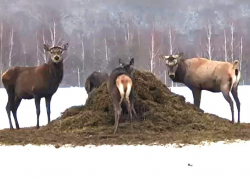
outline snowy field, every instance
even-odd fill
[[[52,146],[34,146],[30,145],[24,146],[0,146],[0,179],[2,180],[22,178],[20,179],[31,179],[70,179],[74,180],[81,179],[145,179],[190,179],[194,180],[219,179],[250,179],[250,174],[248,170],[250,167],[250,141],[246,142],[238,142],[240,143],[225,144],[221,142],[203,146],[188,146],[181,148],[177,148],[172,145],[166,146],[115,146],[111,147],[107,146],[91,147],[75,147],[77,148],[64,147],[57,149]],[[52,98],[51,109],[51,118],[55,119],[67,108],[74,105],[80,105],[84,104],[87,96],[84,88],[60,88]],[[212,113],[230,119],[231,115],[230,109],[228,104],[224,99],[221,93],[211,93],[203,90],[201,104],[201,108],[206,112]],[[23,100],[17,112],[20,127],[36,126],[36,113],[34,100]],[[250,86],[239,86],[239,98],[241,102],[241,122],[250,122],[250,112],[246,112],[250,106],[250,95],[247,94],[250,92]],[[9,125],[5,108],[7,101],[7,95],[4,89],[0,89],[0,95],[1,99],[0,104],[0,129],[9,128]],[[175,93],[185,96],[187,101],[193,103],[191,91],[185,87],[177,88],[170,88]],[[47,118],[44,98],[41,103],[40,125],[47,125]],[[235,117],[237,122],[236,112]],[[235,112],[237,111],[235,106]]]
[[[52,98],[51,105],[51,118],[52,120],[60,116],[61,112],[62,112],[67,108],[76,105],[84,105],[87,97],[87,94],[84,88],[70,87],[72,88],[59,88]],[[215,114],[221,117],[231,119],[231,113],[229,105],[221,93],[212,93],[207,91],[203,91],[201,101],[201,108],[206,112],[210,113]],[[18,121],[20,127],[36,126],[36,112],[34,99],[32,100],[22,100],[17,112]],[[250,105],[250,95],[247,94],[250,92],[250,86],[239,86],[238,92],[241,103],[241,122],[250,123],[250,112],[248,112]],[[7,101],[7,94],[4,88],[0,88],[0,95],[1,99],[0,104],[0,114],[1,118],[0,123],[0,129],[9,128],[9,123],[6,111],[5,109]],[[184,96],[187,102],[193,103],[192,92],[186,87],[171,87],[171,91]],[[47,117],[44,97],[41,101],[40,125],[47,125]],[[237,116],[237,111],[236,104],[234,101],[235,111],[235,118],[236,122],[238,121]],[[12,122],[15,128],[14,120]]]

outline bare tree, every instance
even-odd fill
[[[234,39],[235,41],[234,36],[234,25],[232,22],[230,27],[231,33],[231,61],[235,60],[234,59]]]
[[[82,71],[79,70],[79,67],[77,67],[78,71],[77,70],[78,78],[78,85],[81,86],[79,85],[81,81],[80,76],[81,71],[83,75],[83,79],[84,77],[84,73],[86,68],[85,65],[85,51],[84,40],[84,36],[82,33],[81,48],[81,55],[82,67]]]
[[[223,47],[224,51],[224,57],[225,61],[228,61],[228,57],[227,52],[228,54],[227,49],[227,39],[225,29],[224,29],[223,33],[224,31],[224,49]]]
[[[157,49],[159,50],[155,50],[155,27],[153,26],[151,34],[151,47],[149,51],[150,57],[150,73],[151,71],[154,75],[155,73],[154,74],[155,63],[155,57],[158,55],[159,51],[160,48]]]
[[[3,65],[3,24],[1,21],[0,34],[0,42],[1,40],[0,49],[0,54],[1,52],[0,56],[0,60],[1,72],[1,76],[2,74],[4,69],[2,68],[4,68]]]
[[[169,34],[168,32],[169,36],[169,53],[172,54],[173,54],[173,36],[172,29],[170,26],[169,30]],[[167,77],[167,72],[165,69],[165,84],[167,84],[167,80],[166,75]],[[174,82],[172,81],[171,80],[172,84],[172,88],[174,86]]]
[[[47,61],[47,54],[44,48],[43,47],[43,52],[41,52],[44,62],[45,64]],[[43,44],[46,44],[45,38],[44,29],[43,30]]]
[[[22,43],[22,48],[24,56],[24,66],[27,66],[27,59],[26,54],[27,54],[25,42]]]
[[[109,57],[109,51],[107,41],[107,37],[105,36],[104,40],[105,54],[105,61],[104,65],[106,68],[107,63],[108,65]]]
[[[211,42],[212,34],[212,27],[210,21],[208,21],[208,24],[206,28],[207,40],[207,44],[206,48],[207,48],[208,59],[210,59],[211,61],[212,57],[213,50]]]
[[[240,71],[242,69],[242,65],[243,55],[243,41],[241,36],[240,40],[239,53],[239,57],[240,67]]]
[[[13,47],[14,43],[13,38],[14,32],[12,27],[11,29],[9,41],[9,58],[8,56],[9,67],[12,67],[12,57],[14,56],[13,53]]]
[[[39,52],[39,42],[37,32],[36,33],[36,51],[37,63],[38,67],[41,63],[40,64]]]

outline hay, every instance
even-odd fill
[[[122,116],[121,123],[116,135],[112,135],[114,128],[114,114],[112,102],[109,96],[106,83],[103,83],[99,88],[95,89],[90,93],[85,106],[76,106],[69,108],[62,113],[61,117],[39,130],[29,129],[23,129],[19,131],[12,131],[6,130],[0,131],[0,143],[9,144],[24,144],[28,143],[41,144],[45,143],[56,144],[65,144],[69,143],[75,145],[96,144],[94,145],[107,144],[150,144],[155,143],[159,144],[172,143],[197,144],[203,141],[212,141],[242,139],[250,139],[250,125],[242,123],[233,125],[230,121],[211,114],[204,113],[192,104],[185,102],[185,98],[170,92],[168,88],[150,72],[146,72],[136,71],[134,75],[135,79],[135,109],[138,115],[138,119],[135,119],[134,130],[130,130],[130,125],[125,121],[129,119],[125,110]],[[19,136],[16,138],[12,137]]]

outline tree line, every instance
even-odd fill
[[[46,0],[39,2],[34,2],[30,0],[18,0],[9,2],[2,0],[0,23],[0,74],[12,66],[36,66],[48,61],[48,56],[43,49],[43,44],[58,45],[69,42],[69,48],[64,57],[64,66],[65,72],[61,87],[78,86],[84,86],[84,82],[88,75],[95,70],[110,73],[112,69],[118,66],[118,59],[129,60],[132,56],[135,60],[135,65],[138,69],[149,70],[169,86],[175,86],[166,74],[166,65],[159,56],[163,54],[172,54],[183,52],[185,58],[204,57],[213,60],[227,61],[231,62],[237,58],[240,62],[242,77],[241,84],[250,85],[249,58],[250,52],[248,48],[250,44],[249,28],[250,22],[250,3],[243,0],[239,1],[231,0],[226,2],[220,1],[191,0],[187,1],[161,0],[154,1],[150,0],[142,1],[121,1],[109,0],[105,1],[53,0]]]

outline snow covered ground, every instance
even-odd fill
[[[81,105],[85,104],[86,99],[87,95],[85,88],[72,87],[70,88],[59,88],[55,95],[52,97],[51,106],[51,119],[55,119],[67,108],[76,105]],[[203,91],[201,101],[201,108],[206,112],[214,114],[231,120],[231,113],[229,105],[221,93],[212,93],[207,91]],[[27,127],[36,125],[36,113],[35,104],[34,100],[22,100],[21,104],[17,112],[18,120],[20,127]],[[250,95],[247,94],[250,92],[250,86],[239,86],[238,92],[241,103],[241,122],[250,122],[250,111],[248,114],[248,107],[250,107]],[[0,104],[0,118],[1,116],[0,125],[0,129],[9,128],[9,124],[5,108],[7,101],[7,94],[5,89],[0,88],[0,95],[1,99]],[[186,87],[172,87],[171,90],[173,92],[184,96],[187,102],[193,103],[193,99],[191,91]],[[41,106],[40,125],[47,125],[47,117],[44,97],[41,101]],[[237,122],[237,110],[236,105],[234,102],[235,110],[235,119]],[[13,124],[15,128],[15,125],[13,120]]]
[[[169,146],[115,146],[111,147],[107,146],[91,147],[78,147],[74,148],[64,147],[56,149],[52,146],[34,146],[30,145],[24,146],[0,146],[0,179],[6,180],[19,178],[28,180],[29,179],[70,179],[74,180],[81,179],[155,179],[199,179],[250,179],[250,173],[247,171],[250,167],[250,141],[246,142],[240,141],[239,143],[225,144],[222,142],[204,146],[188,146],[181,148],[175,148],[173,145]],[[52,98],[51,111],[51,118],[55,119],[67,108],[71,106],[84,104],[87,96],[86,92],[84,88],[60,88]],[[228,104],[224,99],[221,93],[211,93],[203,90],[201,104],[201,108],[206,112],[212,113],[230,119],[231,115],[230,109]],[[36,114],[34,100],[23,100],[18,110],[18,118],[20,127],[36,126]],[[250,112],[247,112],[250,102],[250,97],[247,92],[250,92],[250,86],[239,86],[239,98],[241,102],[241,122],[250,122]],[[7,95],[4,89],[0,89],[0,95],[1,99],[0,104],[0,129],[9,128],[9,125],[5,108],[7,101]],[[187,101],[193,103],[191,91],[184,87],[175,87],[170,89],[176,93],[185,96]],[[41,108],[40,125],[47,124],[46,110],[44,100],[41,100]],[[234,111],[237,112],[236,106]],[[236,121],[238,117],[235,115]]]
[[[42,146],[41,147],[28,145],[24,147],[17,146],[5,147],[0,147],[0,179],[7,180],[21,179],[30,180],[48,180],[53,179],[64,180],[93,180],[91,179],[102,180],[106,179],[113,180],[126,180],[130,179],[157,180],[175,179],[182,180],[192,180],[231,179],[250,180],[250,175],[249,171],[250,163],[250,142],[242,143],[224,144],[221,142],[206,146],[188,146],[181,148],[158,146],[108,146],[90,147],[63,148],[55,149],[54,147]]]

